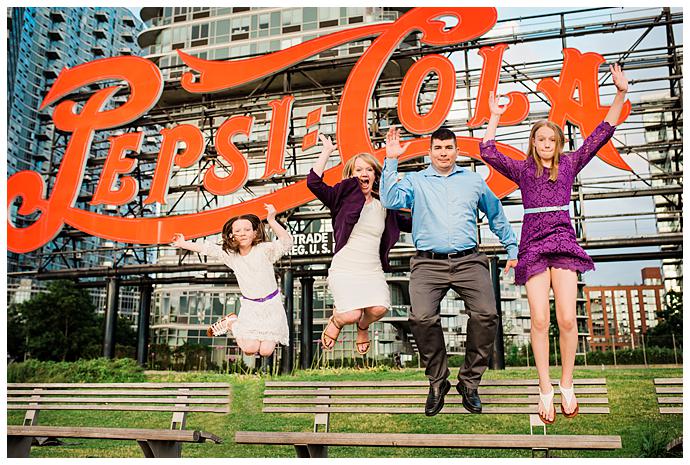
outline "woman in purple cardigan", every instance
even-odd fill
[[[619,65],[609,67],[617,93],[605,118],[575,152],[563,153],[564,136],[560,127],[547,120],[538,121],[531,129],[526,160],[516,160],[508,157],[497,150],[494,139],[500,116],[505,110],[491,92],[489,99],[491,115],[483,141],[480,145],[480,153],[485,162],[516,183],[521,190],[525,209],[517,265],[515,269],[515,283],[526,286],[531,318],[531,339],[539,380],[540,397],[539,416],[543,422],[549,424],[555,421],[556,410],[553,401],[554,390],[549,377],[549,345],[548,334],[550,314],[549,293],[553,288],[556,307],[556,315],[559,328],[562,370],[559,388],[561,395],[560,410],[567,419],[577,415],[579,408],[573,389],[573,371],[578,338],[576,316],[577,274],[594,268],[592,260],[579,245],[569,215],[569,207],[572,186],[577,175],[612,136],[624,105],[628,82]]]
[[[368,330],[370,324],[382,318],[390,305],[390,293],[383,271],[390,271],[388,260],[389,251],[398,240],[400,231],[411,232],[411,221],[396,211],[386,210],[378,200],[378,187],[382,166],[371,154],[363,153],[354,156],[345,164],[342,181],[333,186],[326,185],[321,178],[330,155],[337,149],[330,139],[320,134],[323,147],[322,152],[307,176],[307,187],[330,209],[335,241],[335,249],[328,275],[327,281],[334,300],[334,311],[321,335],[321,341],[325,350],[332,350],[343,326],[347,324],[357,324],[356,350],[363,355],[368,352],[370,345]]]

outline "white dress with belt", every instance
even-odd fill
[[[285,240],[275,240],[271,242],[263,242],[253,246],[249,253],[243,256],[238,253],[227,253],[217,244],[207,241],[203,241],[201,254],[220,259],[226,265],[233,270],[236,277],[243,297],[247,297],[251,299],[260,299],[269,295],[278,289],[273,263],[292,248],[292,239]],[[242,298],[238,319],[232,326],[232,333],[235,338],[242,338],[258,340],[274,341],[284,345],[289,345],[289,335],[286,314],[282,303],[283,297],[279,291],[276,296],[263,302],[258,302]]]
[[[359,217],[345,246],[334,255],[328,274],[327,282],[334,299],[335,312],[344,312],[374,306],[390,307],[390,293],[381,264],[379,250],[382,236],[385,226],[386,211],[377,198],[364,205]]]

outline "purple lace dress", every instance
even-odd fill
[[[521,190],[524,208],[547,207],[569,205],[572,187],[576,176],[614,134],[615,127],[603,121],[576,151],[562,154],[560,158],[558,178],[555,182],[549,180],[549,174],[546,169],[540,178],[536,177],[536,164],[532,159],[522,160],[514,160],[499,152],[493,139],[480,144],[480,153],[485,162],[516,183]],[[515,269],[515,284],[524,285],[530,277],[553,267],[582,272],[594,269],[593,261],[577,243],[575,234],[568,211],[563,210],[525,214],[519,247],[518,264]]]

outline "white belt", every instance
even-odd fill
[[[529,214],[546,212],[557,211],[569,211],[569,205],[563,205],[561,206],[552,206],[544,207],[528,208],[524,209],[524,214]]]

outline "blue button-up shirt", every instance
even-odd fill
[[[517,239],[505,215],[500,201],[490,189],[478,173],[455,166],[452,172],[446,176],[441,175],[430,165],[420,172],[408,173],[402,180],[398,181],[398,160],[386,158],[381,178],[380,189],[380,198],[383,206],[389,209],[411,208],[412,214],[412,232],[414,244],[417,250],[431,251],[439,253],[450,253],[477,246],[477,208],[486,214],[491,231],[497,235],[502,245],[506,248],[509,259],[516,259],[518,251]]]

